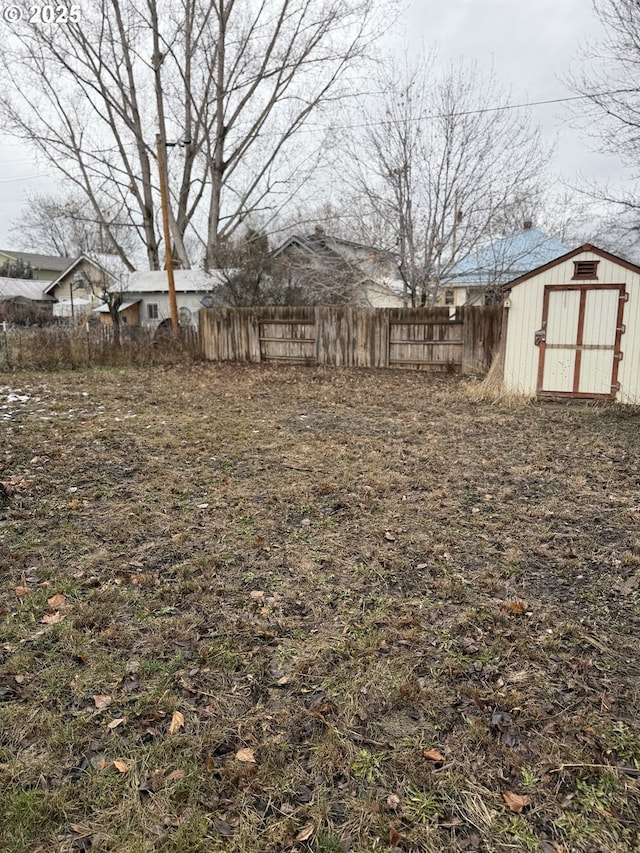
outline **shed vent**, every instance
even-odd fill
[[[574,272],[573,279],[593,279],[597,280],[597,269],[599,261],[590,261],[574,261]]]

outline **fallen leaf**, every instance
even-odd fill
[[[25,676],[21,675],[18,675],[14,676],[14,679],[17,684],[22,684],[25,680]]]
[[[429,564],[427,563],[419,563],[418,565],[417,563],[416,569],[420,571],[425,569],[429,568]]]
[[[531,804],[531,798],[526,795],[519,795],[509,791],[503,791],[502,795],[510,810],[515,813],[519,813],[522,812],[523,808]]]
[[[264,597],[265,593],[263,590],[254,590],[250,592],[250,598],[256,600],[258,600]]]
[[[524,615],[526,611],[526,606],[522,601],[516,600],[517,601],[505,602],[501,604],[501,609],[505,612],[511,613],[515,615]]]
[[[256,763],[255,755],[253,750],[249,748],[243,748],[237,751],[235,756],[238,761],[246,763]]]
[[[51,614],[46,614],[41,618],[40,622],[46,624],[55,624],[61,622],[67,617],[59,611],[57,611]]]
[[[185,721],[184,715],[178,711],[174,711],[169,728],[169,734],[174,734],[180,729],[184,727]]]
[[[435,749],[425,750],[423,753],[424,757],[429,760],[435,762],[444,762],[445,758],[439,751]]]
[[[30,590],[30,588],[25,586],[17,586],[15,589],[15,594],[19,597],[23,597],[29,594]]]
[[[178,828],[180,825],[180,820],[178,817],[168,816],[163,819],[163,824],[168,827],[174,828]]]
[[[384,539],[388,541],[392,542],[396,541],[396,537],[389,531],[386,531],[384,535]]]
[[[64,607],[66,604],[66,597],[61,593],[55,595],[48,599],[47,603],[50,609],[55,610]]]
[[[82,837],[87,837],[93,834],[93,827],[80,823],[70,823],[69,825],[72,831],[78,835]],[[36,853],[35,849],[32,853]]]
[[[125,722],[125,718],[116,718],[111,721],[111,722],[107,724],[107,728],[113,730]]]
[[[389,833],[389,842],[392,847],[397,847],[404,837],[399,833],[391,826]]]
[[[296,842],[303,842],[308,840],[313,834],[315,830],[314,824],[309,824],[301,829],[296,836],[295,839]]]
[[[224,837],[229,837],[233,835],[233,829],[230,824],[225,821],[218,819],[213,820],[213,825],[219,834]]]
[[[398,808],[400,804],[400,799],[398,795],[394,794],[390,794],[387,798],[386,803],[387,807],[394,810]]]
[[[184,770],[180,769],[176,769],[176,770],[169,774],[166,778],[166,782],[178,780],[184,778],[186,774]]]
[[[119,760],[114,760],[113,763],[114,767],[122,774],[127,773],[130,769],[128,764],[126,762]]]
[[[93,695],[92,698],[98,711],[104,710],[110,705],[112,701],[112,697],[108,695]]]

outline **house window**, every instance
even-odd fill
[[[446,289],[444,297],[444,304],[448,306],[454,305],[454,289]]]
[[[159,309],[158,304],[154,303],[148,303],[147,306],[147,318],[150,320],[157,320],[159,317]]]
[[[574,261],[574,272],[573,279],[597,279],[597,268],[600,261]]]

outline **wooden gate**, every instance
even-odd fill
[[[542,326],[536,334],[536,344],[540,346],[537,391],[540,396],[597,398],[614,398],[618,389],[617,376],[619,363],[622,358],[621,337],[625,330],[622,322],[624,303],[627,297],[624,284],[599,285],[582,284],[578,285],[547,285],[544,290]]]
[[[436,320],[424,320],[410,319],[390,322],[388,343],[389,347],[388,362],[389,367],[404,367],[434,369],[434,367],[447,368],[452,371],[461,371],[463,359],[463,320],[444,318]]]
[[[259,321],[260,361],[283,361],[308,364],[314,364],[316,360],[316,339],[315,334],[316,326],[314,318],[310,320],[298,319],[293,320],[283,319],[268,319]]]

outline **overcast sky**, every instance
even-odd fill
[[[514,103],[528,103],[572,96],[562,79],[571,67],[575,67],[580,43],[586,38],[594,40],[601,36],[601,27],[593,12],[590,0],[443,0],[411,0],[405,19],[406,38],[416,50],[422,43],[428,48],[437,42],[442,60],[457,59],[476,60],[481,68],[494,68],[497,79],[512,90]],[[562,104],[533,107],[533,119],[542,125],[547,139],[558,141],[553,169],[557,175],[570,183],[577,180],[579,174],[602,180],[621,175],[620,164],[613,158],[591,152],[588,143],[579,132],[569,129],[567,114]],[[47,166],[38,163],[25,146],[0,136],[0,247],[9,248],[17,243],[7,229],[20,211],[27,191],[55,192],[56,180],[47,174]]]

